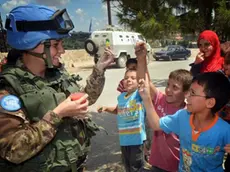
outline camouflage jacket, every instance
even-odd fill
[[[6,160],[15,164],[19,164],[25,161],[38,154],[55,136],[58,131],[56,126],[51,124],[56,122],[55,119],[51,119],[51,122],[48,122],[42,119],[36,122],[33,122],[28,119],[25,109],[23,107],[19,110],[15,112],[11,112],[4,110],[0,105],[0,154],[1,158]],[[100,95],[103,89],[105,81],[104,72],[99,71],[95,66],[92,73],[89,77],[86,82],[87,83],[85,87],[81,87],[82,91],[89,95],[88,99],[90,105],[94,103]],[[3,96],[11,94],[15,94],[15,91],[11,87],[7,86],[0,89],[0,101]]]

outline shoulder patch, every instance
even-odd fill
[[[12,112],[17,111],[21,109],[21,103],[19,98],[13,95],[5,95],[5,97],[4,95],[0,101],[0,105],[4,110]]]

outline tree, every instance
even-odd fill
[[[222,0],[219,3],[219,7],[217,8],[214,22],[214,28],[218,34],[221,40],[224,41],[225,41],[229,40],[230,36],[230,29],[229,31],[230,25],[230,10],[229,6],[230,4],[225,2],[226,1]]]
[[[119,20],[119,23],[129,27],[130,28],[138,32],[141,32],[145,37],[150,38],[161,38],[170,35],[174,32],[178,30],[179,26],[179,23],[177,19],[172,13],[172,9],[170,4],[165,1],[155,0],[144,0],[146,1],[140,0],[110,0],[113,5],[113,1],[116,1],[116,7],[119,11],[118,10],[117,16]],[[175,6],[175,1],[171,0],[171,1]],[[104,0],[105,3],[106,0]]]
[[[122,24],[129,27],[133,30],[140,32],[145,36],[152,39],[157,38],[162,38],[171,36],[172,34],[176,32],[197,34],[204,30],[209,29],[216,31],[220,38],[220,39],[224,41],[230,38],[230,0],[144,0],[110,0],[112,4],[116,2],[116,6],[119,11],[117,14],[120,24]],[[103,0],[104,2],[107,0]]]

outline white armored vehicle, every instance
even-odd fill
[[[85,49],[90,55],[94,57],[94,62],[97,63],[98,59],[103,55],[104,49],[106,46],[110,46],[114,53],[116,57],[116,65],[120,68],[124,68],[126,63],[127,59],[132,58],[136,58],[134,50],[137,41],[142,41],[146,42],[145,38],[139,33],[134,32],[118,31],[109,31],[103,30],[105,31],[95,31],[91,34],[90,38],[85,41]],[[147,46],[148,54],[147,61],[149,61],[151,54],[151,48],[149,44],[147,42]]]

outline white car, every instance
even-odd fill
[[[94,62],[97,63],[98,59],[103,55],[105,47],[110,46],[114,53],[116,57],[116,63],[119,68],[124,68],[126,63],[127,59],[132,58],[136,58],[134,50],[137,41],[142,41],[146,42],[146,39],[139,33],[134,32],[118,31],[108,31],[104,30],[106,31],[95,31],[91,34],[90,38],[85,41],[85,49],[90,55],[94,57]],[[149,61],[151,53],[151,48],[149,44],[147,42],[147,46],[148,54],[147,61]]]

